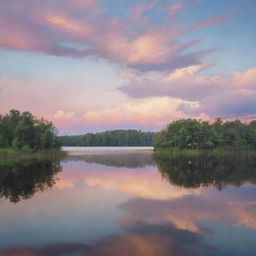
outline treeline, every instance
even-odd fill
[[[209,149],[209,150],[221,148],[248,149],[256,149],[256,120],[252,121],[249,123],[243,123],[239,120],[232,121],[228,121],[224,122],[221,118],[217,118],[213,123],[206,121],[199,121],[195,119],[182,119],[171,123],[167,125],[166,129],[165,129],[158,133],[155,144],[155,148],[160,150],[163,149],[198,149],[200,150]]]
[[[152,132],[146,132],[135,130],[113,130],[109,131],[95,133],[88,133],[83,135],[71,136],[60,136],[61,145],[64,146],[151,146],[153,145],[156,133]]]
[[[60,143],[57,135],[57,131],[51,122],[49,122],[43,119],[38,119],[29,112],[21,112],[17,110],[11,110],[8,114],[4,115],[0,115],[0,148],[4,149],[8,148],[17,151],[22,151],[26,153],[31,151],[39,150],[60,149]]]

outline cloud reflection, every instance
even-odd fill
[[[251,186],[245,187],[240,191],[240,197],[236,195],[234,188],[230,188],[222,193],[215,190],[206,190],[200,195],[190,195],[171,200],[155,200],[138,198],[130,200],[120,206],[121,209],[126,211],[128,215],[139,220],[150,222],[160,223],[164,221],[174,224],[177,228],[179,228],[201,233],[210,232],[200,223],[203,221],[219,221],[234,226],[239,226],[244,225],[252,229],[256,229],[256,209],[255,196],[248,196],[256,190]]]
[[[17,248],[0,250],[0,256],[41,256],[45,255],[52,256],[71,256],[75,255],[92,256],[117,256],[121,255],[126,256],[156,256],[154,255],[163,256],[171,256],[185,255],[198,256],[203,255],[198,252],[198,249],[212,250],[212,248],[203,243],[201,235],[188,231],[178,229],[169,224],[162,225],[141,223],[136,223],[136,225],[126,228],[124,234],[107,237],[100,241],[93,244],[60,244],[38,248],[29,247],[25,248]]]

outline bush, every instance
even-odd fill
[[[28,145],[24,145],[21,149],[21,152],[25,154],[31,153],[32,151],[32,150]]]

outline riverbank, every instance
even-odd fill
[[[234,155],[240,154],[245,155],[256,155],[256,150],[249,149],[245,149],[241,148],[242,149],[234,148],[220,148],[212,150],[207,150],[191,149],[187,149],[169,148],[154,148],[155,155],[156,154],[162,154],[169,155],[175,157],[181,156],[190,157],[195,157],[205,155],[217,156]]]
[[[65,151],[57,149],[41,150],[35,150],[37,151],[30,150],[26,151],[22,150],[17,150],[10,148],[3,148],[1,149],[0,150],[0,159],[17,158],[35,158],[54,157],[61,157],[66,156],[67,153]]]

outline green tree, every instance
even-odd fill
[[[248,124],[247,123],[243,123],[239,120],[230,121],[224,122],[221,118],[217,118],[211,125],[209,122],[193,119],[183,119],[175,121],[167,125],[166,129],[162,130],[157,136],[155,145],[156,149],[162,148],[195,149],[208,149],[210,150],[218,148],[225,148],[248,149],[256,149],[256,122],[254,121]]]
[[[57,131],[52,123],[47,121],[43,119],[38,119],[29,112],[21,112],[17,110],[11,110],[9,113],[3,116],[0,116],[0,147],[4,148],[8,148],[10,147],[16,150],[24,148],[23,152],[24,151],[36,150],[43,149],[60,149],[60,143],[57,135]]]

